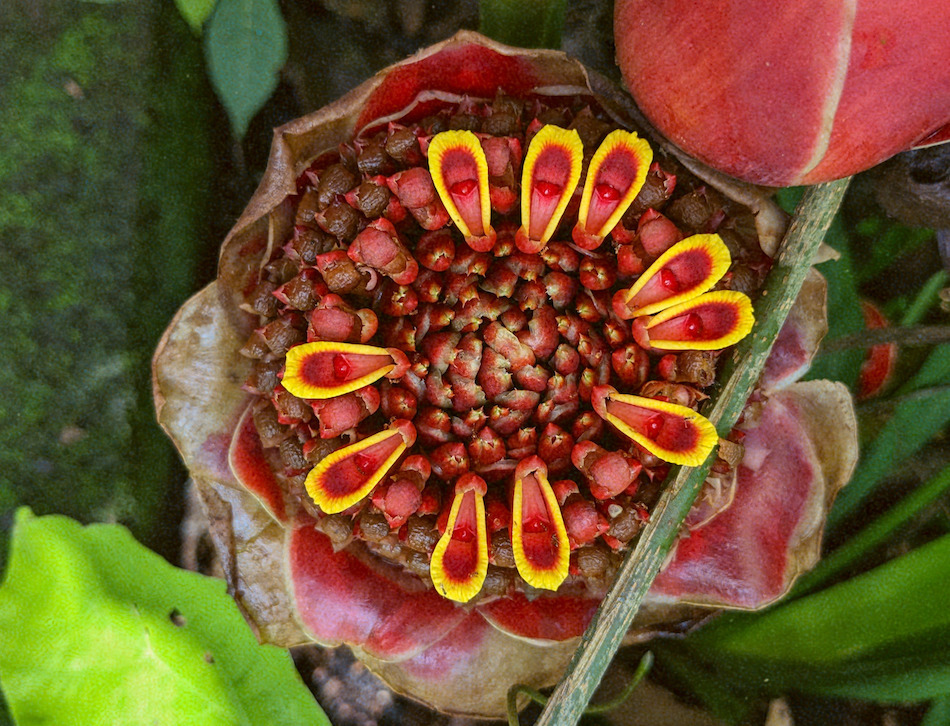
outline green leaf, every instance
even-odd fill
[[[689,644],[699,656],[732,679],[744,679],[772,693],[789,689],[883,701],[920,700],[950,694],[950,592],[950,536],[944,536],[865,574],[758,615],[731,615],[690,637]]]
[[[206,53],[210,75],[213,83],[228,113],[233,128],[238,137],[243,137],[251,119],[267,100],[278,84],[278,74],[287,57],[287,43],[286,28],[276,0],[220,0],[210,20],[206,35]]]
[[[887,473],[904,462],[950,422],[950,391],[937,388],[933,394],[921,399],[912,398],[898,405],[892,417],[864,452],[863,457],[852,479],[839,495],[829,518],[829,524],[836,527],[849,515],[855,511]],[[899,393],[908,393],[946,384],[950,377],[950,345],[945,344],[934,349],[917,374]]]
[[[115,525],[80,526],[77,522],[61,516],[37,518],[23,508],[17,514],[9,566],[0,593],[0,666],[5,694],[18,726],[109,724],[113,726],[185,726],[226,725],[259,726],[330,724],[301,682],[286,651],[259,645],[230,598],[223,582],[177,569],[136,542],[125,528]]]
[[[855,256],[855,271],[858,284],[862,284],[886,272],[898,258],[911,254],[924,243],[933,239],[933,231],[925,228],[911,228],[888,219],[870,218],[859,224],[854,236],[855,250],[861,249],[861,254]]]
[[[861,559],[881,548],[896,537],[902,530],[946,492],[950,489],[950,466],[913,491],[876,520],[821,560],[811,572],[805,574],[797,583],[794,591],[796,595],[810,591],[859,563]]]
[[[194,32],[200,34],[204,23],[210,16],[215,6],[217,0],[175,0],[178,9],[182,16],[187,22]]]
[[[497,41],[520,47],[560,49],[567,4],[565,0],[480,0],[479,5],[480,18],[479,31]]]
[[[919,726],[950,726],[950,696],[944,696],[943,698],[935,699],[927,713],[921,722]]]

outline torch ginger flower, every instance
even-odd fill
[[[186,303],[164,337],[153,363],[158,417],[180,449],[211,516],[211,529],[233,593],[262,639],[281,645],[345,643],[390,685],[443,710],[485,716],[503,714],[506,690],[515,681],[543,688],[558,679],[630,544],[646,521],[671,464],[697,465],[716,447],[716,433],[698,411],[722,349],[749,332],[751,299],[766,273],[780,226],[775,209],[744,187],[711,189],[629,128],[623,99],[561,53],[515,50],[463,33],[377,75],[336,104],[278,130],[267,176],[222,248],[218,280]],[[815,559],[824,515],[854,462],[855,437],[851,401],[841,387],[826,382],[786,385],[809,361],[822,334],[822,288],[814,279],[793,316],[741,425],[733,432],[637,627],[641,635],[703,606],[755,608],[779,598]],[[711,211],[702,219],[682,211],[701,198]],[[637,231],[652,224],[648,244]]]

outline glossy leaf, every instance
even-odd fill
[[[210,75],[215,88],[225,107],[236,135],[242,138],[251,119],[278,85],[278,74],[287,57],[287,39],[285,25],[276,0],[220,0],[210,20],[206,35],[206,53]]]
[[[731,616],[693,636],[691,645],[721,672],[730,672],[734,678],[753,678],[774,693],[790,688],[811,692],[888,701],[921,700],[950,691],[950,610],[946,606],[950,593],[950,536],[944,536],[872,571],[758,616]]]
[[[10,561],[0,593],[0,667],[5,695],[18,725],[53,723],[63,726],[87,724],[182,726],[212,724],[270,725],[330,724],[301,682],[288,655],[275,647],[259,645],[220,581],[178,570],[134,541],[126,529],[113,525],[82,526],[62,516],[35,518],[27,509],[18,512]]]

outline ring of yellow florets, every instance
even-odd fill
[[[318,516],[325,531],[341,545],[354,534],[382,554],[429,578],[444,596],[460,601],[508,591],[522,581],[535,588],[558,589],[571,572],[592,577],[609,568],[610,553],[632,537],[648,515],[645,494],[669,463],[695,465],[706,459],[718,440],[712,425],[694,410],[710,380],[717,352],[749,333],[752,306],[744,293],[721,288],[730,275],[731,253],[717,233],[684,234],[653,207],[638,212],[635,233],[623,221],[651,175],[649,193],[672,196],[671,176],[654,166],[650,146],[633,132],[610,130],[587,155],[579,131],[534,122],[508,136],[392,127],[376,141],[354,145],[356,175],[341,162],[309,173],[300,196],[294,235],[269,267],[282,272],[249,306],[276,308],[243,351],[261,361],[247,386],[267,395],[272,405],[255,408],[255,422],[264,444],[280,451],[288,479],[303,483],[305,502]]]

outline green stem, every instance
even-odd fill
[[[634,550],[628,553],[616,578],[586,632],[567,670],[535,726],[563,726],[577,723],[634,618],[641,602],[661,568],[704,481],[715,456],[711,455],[701,467],[676,469]],[[729,433],[757,381],[773,343],[796,297],[813,258],[839,206],[849,181],[845,179],[809,188],[805,193],[787,233],[781,250],[756,306],[756,325],[752,333],[739,343],[727,361],[723,373],[726,383],[714,396],[708,417],[716,426],[721,437]]]
[[[915,347],[935,345],[950,342],[950,325],[933,325],[931,326],[893,327],[875,328],[840,337],[823,345],[819,355],[857,348],[866,348],[879,345],[894,343],[898,345]]]
[[[950,275],[944,270],[939,270],[926,281],[905,314],[901,321],[901,326],[910,326],[918,324],[933,305],[939,298],[940,291],[947,285]]]
[[[565,0],[481,0],[479,31],[485,35],[501,42],[520,47],[560,49],[567,4]]]
[[[639,684],[647,674],[652,666],[654,658],[652,652],[648,651],[642,657],[631,679],[616,697],[604,703],[589,707],[585,710],[584,715],[600,715],[611,711],[617,708],[627,701]],[[529,699],[543,706],[548,702],[549,698],[537,690],[521,684],[516,684],[509,689],[507,697],[508,726],[520,726],[517,703],[518,695],[527,695]]]

